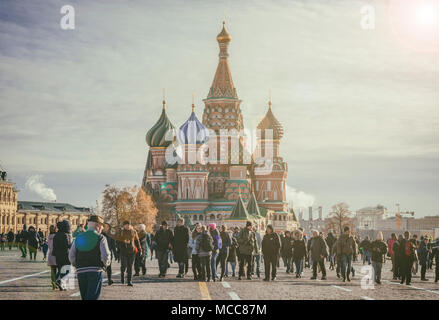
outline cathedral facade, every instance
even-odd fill
[[[153,127],[147,132],[146,141],[149,148],[142,185],[145,190],[154,196],[160,212],[168,212],[169,222],[173,225],[177,216],[184,217],[188,225],[198,222],[224,224],[231,226],[242,225],[248,220],[252,220],[263,228],[269,223],[273,225],[276,231],[294,230],[298,224],[293,211],[288,205],[286,193],[287,164],[279,154],[279,146],[284,133],[283,128],[272,112],[271,100],[267,112],[257,127],[255,151],[248,150],[246,137],[242,134],[244,126],[240,100],[233,82],[228,60],[228,49],[231,39],[223,23],[223,28],[216,38],[219,45],[219,60],[213,82],[204,101],[204,110],[200,121],[196,114],[194,105],[187,121],[176,129],[168,117],[166,104],[164,100],[160,117]]]

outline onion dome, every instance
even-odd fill
[[[261,138],[265,140],[265,134],[264,130],[269,130],[270,128],[273,132],[273,140],[280,140],[283,136],[283,128],[279,121],[276,118],[272,112],[271,107],[271,101],[269,101],[269,107],[267,112],[265,116],[258,125],[257,128],[261,130]]]
[[[209,137],[209,132],[207,128],[199,121],[195,114],[194,109],[194,103],[192,106],[192,112],[188,120],[179,128],[178,135],[178,139],[181,144],[203,144],[207,142]]]
[[[159,119],[153,127],[147,132],[146,137],[146,143],[151,147],[167,147],[174,142],[175,138],[175,128],[170,121],[166,113],[165,106],[165,101],[163,101],[163,107],[161,115]]]
[[[231,41],[231,37],[227,32],[225,28],[225,23],[223,20],[223,27],[221,31],[217,36],[217,41],[220,43],[227,43]]]

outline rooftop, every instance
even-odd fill
[[[82,207],[77,207],[70,204],[65,203],[49,202],[44,202],[22,201],[18,201],[18,211],[40,211],[56,213],[63,213],[90,214],[90,208]]]

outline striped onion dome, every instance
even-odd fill
[[[167,147],[174,142],[175,138],[175,128],[170,121],[166,113],[165,104],[163,101],[163,107],[161,115],[159,119],[151,129],[147,132],[146,137],[146,143],[151,147]]]
[[[178,135],[178,139],[181,144],[203,144],[207,142],[209,137],[209,132],[207,128],[200,122],[196,116],[193,110],[188,120],[179,128]]]
[[[279,121],[276,118],[272,112],[271,107],[271,102],[269,102],[269,107],[267,112],[265,116],[258,125],[257,128],[261,130],[261,138],[265,140],[265,134],[264,130],[269,130],[269,129],[273,130],[273,139],[276,140],[280,140],[283,136],[284,133],[283,128]]]

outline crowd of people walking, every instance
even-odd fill
[[[1,249],[17,247],[20,251],[22,259],[29,255],[30,260],[35,261],[38,250],[43,251],[43,256],[51,270],[51,284],[53,290],[65,290],[62,279],[70,272],[70,265],[75,266],[82,299],[93,300],[99,298],[103,281],[102,273],[106,272],[109,286],[114,283],[112,275],[112,261],[120,261],[120,279],[122,284],[133,286],[133,278],[147,273],[146,262],[149,257],[153,259],[154,253],[158,263],[159,271],[158,278],[167,277],[167,272],[172,263],[176,262],[178,266],[177,278],[185,278],[188,273],[190,260],[194,281],[221,281],[225,278],[234,277],[238,280],[258,278],[264,275],[263,281],[275,281],[281,261],[286,269],[286,275],[294,274],[296,279],[302,278],[304,268],[310,268],[312,272],[311,280],[315,280],[321,272],[321,280],[327,280],[327,263],[341,281],[348,282],[355,276],[354,260],[372,266],[375,284],[381,284],[382,267],[388,258],[392,264],[393,280],[399,280],[402,284],[411,285],[412,275],[417,274],[420,265],[420,281],[428,281],[426,274],[427,269],[432,269],[435,260],[435,283],[439,280],[439,238],[434,243],[432,237],[422,236],[419,241],[416,235],[411,236],[408,231],[398,237],[394,234],[385,242],[382,233],[378,231],[374,240],[366,237],[361,241],[347,225],[343,229],[343,233],[338,237],[330,231],[327,235],[313,229],[309,237],[300,229],[277,234],[269,224],[263,234],[249,220],[243,228],[236,227],[229,230],[224,224],[218,229],[215,223],[211,223],[206,226],[198,223],[191,228],[184,226],[184,218],[178,218],[176,227],[171,231],[166,221],[162,222],[158,229],[150,234],[143,223],[134,226],[128,221],[123,221],[123,228],[114,229],[99,216],[91,216],[87,225],[80,225],[73,233],[67,220],[58,222],[56,226],[50,226],[48,238],[31,226],[27,230],[26,225],[16,236],[12,231],[0,235]]]

